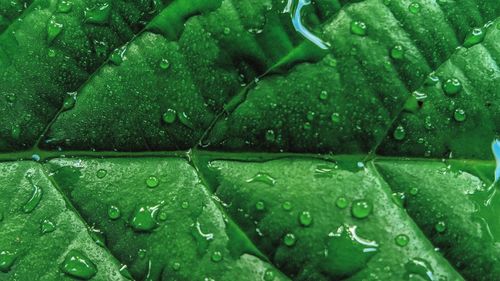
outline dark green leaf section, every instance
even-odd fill
[[[117,64],[105,66],[79,91],[75,108],[62,113],[51,128],[46,141],[51,148],[60,146],[65,149],[134,150],[171,150],[176,148],[185,149],[195,146],[218,113],[222,112],[225,105],[241,98],[245,91],[245,86],[277,64],[281,65],[321,56],[321,50],[310,43],[305,43],[303,39],[291,26],[290,15],[282,13],[285,4],[280,1],[261,0],[227,1],[215,1],[175,2],[169,6],[149,25],[147,29],[163,35],[147,32],[132,41],[123,52],[123,57]],[[324,4],[327,9],[321,14],[310,11],[304,14],[319,24],[337,10],[339,5]],[[219,7],[214,11],[210,12],[214,7]]]
[[[74,98],[73,94],[106,59],[110,52],[128,41],[145,26],[143,21],[147,21],[162,8],[159,1],[92,1],[74,0],[68,1],[36,0],[23,15],[21,19],[10,26],[0,37],[0,151],[9,151],[30,148],[42,134],[44,129],[65,102],[65,106],[70,107]]]
[[[33,162],[5,162],[0,164],[0,222],[0,280],[42,280],[46,281],[61,280],[76,280],[61,271],[65,260],[76,253],[88,261],[88,267],[75,267],[71,264],[66,264],[66,269],[76,269],[73,276],[93,276],[93,280],[112,281],[126,280],[119,271],[120,265],[116,259],[93,241],[90,231],[80,217],[76,214],[56,188],[45,175],[41,165]]]
[[[419,280],[463,280],[436,250],[395,199],[389,187],[377,173],[371,163],[365,167],[356,157],[350,156],[328,161],[316,159],[295,157],[261,162],[241,162],[240,158],[232,160],[216,160],[222,155],[197,158],[194,163],[199,162],[206,178],[230,215],[265,254],[284,272],[296,280],[405,280],[411,275]],[[453,244],[457,251],[466,250],[461,244]],[[449,237],[450,244],[455,242]]]
[[[0,0],[0,34],[15,20],[19,17],[22,13],[32,2],[32,0]]]
[[[485,207],[485,203],[492,194],[492,190],[488,191],[492,186],[492,180],[495,168],[493,163],[484,163],[477,161],[465,161],[461,162],[454,160],[445,162],[437,161],[408,160],[390,161],[376,161],[377,168],[390,185],[393,191],[403,197],[406,210],[413,219],[432,242],[462,274],[468,280],[498,280],[500,269],[500,251],[498,244],[500,233],[500,225],[498,221],[498,211],[500,207],[498,196],[494,196],[489,206]]]
[[[268,75],[249,91],[248,98],[231,113],[217,123],[205,143],[214,149],[264,151],[357,153],[370,151],[383,140],[408,99],[413,99],[411,93],[422,85],[428,74],[443,64],[440,69],[448,68],[448,73],[439,78],[446,79],[454,75],[467,76],[467,81],[463,81],[464,93],[471,87],[478,90],[468,94],[462,93],[466,105],[453,105],[453,112],[461,106],[469,114],[485,109],[485,101],[490,101],[490,108],[486,109],[487,114],[475,117],[478,122],[467,121],[463,124],[446,125],[446,119],[433,112],[431,117],[442,123],[448,134],[429,137],[428,143],[439,145],[438,138],[448,138],[453,130],[461,133],[464,139],[477,138],[476,142],[492,141],[492,132],[497,132],[495,121],[489,118],[495,114],[498,79],[497,52],[498,28],[488,22],[500,15],[499,1],[439,1],[433,2],[407,1],[376,1],[367,0],[347,6],[322,28],[322,38],[331,44],[331,54],[318,63],[300,65],[284,75]],[[474,44],[475,38],[470,38],[474,28],[479,27],[486,33],[485,25],[489,27],[483,44],[455,51],[457,46]],[[428,108],[439,105],[439,112],[447,111],[447,118],[454,118],[448,111],[450,98],[436,95],[436,102],[424,102],[423,107]],[[422,113],[417,115],[413,124],[404,131],[394,133],[394,138],[403,139],[424,125]],[[416,154],[412,142],[404,152],[408,154]],[[422,104],[416,101],[409,110],[418,111]],[[395,145],[384,149],[396,152],[400,144],[397,140]],[[468,65],[466,70],[454,62],[458,59]],[[421,137],[437,134],[433,132],[422,135],[411,137],[416,141]],[[482,155],[486,154],[486,146],[481,146]],[[390,130],[388,138],[393,138],[394,130]]]
[[[58,159],[50,161],[47,165],[54,179],[86,220],[104,233],[106,244],[116,257],[129,266],[130,272],[138,280],[289,280],[265,260],[246,237],[221,211],[209,192],[200,181],[194,168],[183,158],[127,158],[111,159],[86,159],[82,160]]]
[[[415,92],[415,98],[409,100],[409,107],[398,118],[391,129],[390,133],[379,148],[378,153],[384,155],[394,155],[423,156],[439,158],[451,155],[456,158],[483,159],[491,159],[490,145],[492,141],[500,133],[500,68],[500,18],[493,22],[489,22],[486,26],[476,30],[477,35],[471,35],[465,40],[467,47],[459,48],[452,57],[432,74],[433,78]],[[400,139],[395,138],[397,131],[404,132],[404,136]]]

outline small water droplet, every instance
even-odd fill
[[[354,217],[359,219],[363,219],[369,216],[370,213],[372,212],[373,206],[370,202],[364,199],[360,199],[362,200],[357,200],[353,201],[351,209],[351,212]]]
[[[453,96],[460,92],[462,89],[462,85],[460,81],[456,78],[448,78],[443,84],[443,89],[446,95],[451,96]]]
[[[186,209],[189,207],[189,203],[187,201],[183,201],[181,204],[181,208]]]
[[[150,176],[146,179],[146,183],[147,187],[152,188],[154,188],[158,186],[159,184],[159,179],[155,176]]]
[[[439,77],[437,76],[435,72],[431,72],[427,77],[425,81],[424,80],[425,85],[430,86],[436,85],[439,81]]]
[[[72,3],[69,1],[64,0],[60,0],[58,3],[57,10],[58,12],[63,13],[67,13],[71,11],[72,7]]]
[[[319,98],[322,100],[327,100],[328,98],[328,92],[323,90],[323,91],[320,92]]]
[[[390,54],[391,57],[396,60],[400,60],[403,59],[404,55],[404,50],[403,46],[398,44],[399,45],[396,45],[391,49]]]
[[[47,57],[54,58],[57,54],[56,50],[52,49],[49,49],[47,55],[49,56]]]
[[[223,32],[225,35],[229,35],[231,33],[231,29],[229,27],[225,27],[223,30]]]
[[[365,36],[367,32],[367,27],[365,23],[361,21],[352,21],[350,25],[350,29],[351,33],[360,36]]]
[[[36,154],[32,154],[32,157],[31,157],[33,161],[39,162],[41,160],[41,156],[40,155],[35,153]]]
[[[404,128],[400,125],[398,126],[397,126],[393,133],[393,137],[397,140],[400,141],[404,139],[406,135],[406,132]]]
[[[106,3],[104,3],[93,8],[89,9],[86,10],[84,14],[85,14],[85,22],[93,24],[101,25],[106,24],[108,23],[111,13],[111,8],[110,4]]]
[[[402,247],[406,246],[409,242],[409,237],[406,235],[404,234],[400,234],[395,237],[395,242],[398,246]]]
[[[265,208],[265,203],[261,201],[259,201],[255,204],[255,208],[260,211],[263,211]]]
[[[417,187],[411,187],[409,191],[410,195],[413,195],[414,196],[418,194],[419,190]]]
[[[60,266],[61,271],[70,276],[85,280],[88,280],[94,277],[97,273],[97,268],[95,264],[85,255],[81,252],[77,250],[70,250],[66,256],[63,262]]]
[[[270,175],[266,173],[263,173],[259,172],[253,177],[245,181],[248,183],[253,183],[258,182],[266,184],[270,186],[274,186],[276,183],[276,179],[274,178]]]
[[[446,225],[444,221],[440,221],[435,224],[435,230],[439,233],[443,233],[446,229]]]
[[[172,269],[175,271],[176,271],[180,270],[181,266],[182,265],[178,262],[174,262],[172,265]]]
[[[187,127],[191,129],[195,128],[194,127],[194,124],[192,122],[190,118],[187,114],[186,112],[182,112],[177,114],[178,117],[180,122]]]
[[[292,203],[290,201],[286,201],[282,203],[282,208],[287,211],[290,211],[292,208]]]
[[[175,110],[170,108],[163,114],[162,118],[164,122],[168,124],[172,124],[175,120],[176,118],[176,114],[177,114]]]
[[[340,196],[342,197],[338,197],[336,201],[336,206],[341,209],[345,209],[348,205],[348,200],[344,197]]]
[[[308,211],[303,211],[299,213],[299,222],[301,225],[306,227],[311,225],[313,221],[313,218],[310,212]]]
[[[408,9],[412,14],[418,14],[421,10],[421,6],[420,4],[416,2],[413,2],[409,4]]]
[[[103,179],[101,178],[103,178],[107,175],[107,171],[104,169],[99,169],[96,174],[97,178]]]
[[[267,142],[274,142],[276,138],[275,133],[272,129],[270,129],[266,131],[265,138]]]
[[[310,111],[308,112],[306,117],[308,121],[313,121],[315,117],[316,114],[314,113],[316,112]]]
[[[165,70],[169,68],[170,67],[170,63],[167,59],[163,59],[159,62],[161,63],[159,64],[161,69]]]
[[[408,274],[415,274],[423,278],[428,281],[435,281],[436,279],[434,275],[433,271],[429,263],[426,261],[422,259],[418,258],[414,258],[409,261],[405,264],[405,268]]]
[[[263,278],[264,281],[273,281],[275,279],[275,275],[273,271],[271,269],[267,269],[264,273]]]
[[[296,238],[294,234],[292,233],[288,233],[284,236],[283,241],[283,242],[286,246],[290,247],[294,246],[296,242]]]
[[[339,123],[341,121],[340,116],[340,114],[335,112],[333,113],[332,113],[331,117],[331,121],[334,123]]]
[[[121,211],[120,210],[117,206],[111,205],[108,209],[108,217],[113,220],[114,220],[118,219],[121,215]]]
[[[5,273],[9,272],[16,259],[16,254],[8,251],[3,250],[5,251],[0,251],[0,271],[4,273]]]
[[[214,262],[220,262],[223,258],[223,256],[221,252],[219,251],[214,251],[211,256],[211,260]]]
[[[462,122],[466,120],[466,114],[464,110],[459,108],[455,110],[454,115],[454,119],[459,122]]]
[[[44,219],[41,223],[41,233],[44,234],[50,233],[54,231],[55,231],[56,227],[55,223],[48,219]]]

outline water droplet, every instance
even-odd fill
[[[107,24],[109,20],[111,13],[111,8],[110,4],[106,3],[105,3],[90,9],[85,10],[85,22],[93,24],[99,24],[97,25]]]
[[[165,70],[169,68],[170,67],[170,63],[167,59],[163,59],[159,62],[161,63],[159,64],[161,69]]]
[[[56,226],[52,221],[48,219],[44,219],[41,224],[41,233],[43,234],[50,233],[56,230]]]
[[[275,275],[273,271],[271,269],[267,269],[264,273],[263,278],[264,281],[273,281],[275,279]]]
[[[303,126],[303,127],[305,130],[309,130],[313,127],[312,126],[310,122],[305,122]]]
[[[397,140],[400,141],[404,139],[406,135],[405,129],[400,125],[398,126],[397,126],[393,133],[393,137]]]
[[[299,222],[301,225],[306,227],[311,225],[313,221],[313,219],[311,213],[308,211],[303,211],[299,213]]]
[[[49,56],[47,57],[53,58],[55,57],[57,53],[56,50],[52,49],[49,49],[47,55]]]
[[[275,133],[272,129],[270,129],[266,131],[265,138],[267,142],[274,142],[276,138]]]
[[[482,42],[484,39],[486,34],[482,28],[474,28],[467,36],[464,42],[464,47],[468,48]]]
[[[112,63],[116,65],[121,65],[125,57],[126,46],[121,48],[115,49],[111,54],[110,58],[109,58]]]
[[[211,260],[214,262],[220,262],[223,258],[223,256],[221,252],[219,251],[214,251],[211,256]]]
[[[439,81],[439,77],[437,76],[435,72],[431,72],[427,77],[425,81],[424,80],[425,85],[431,86],[436,85]]]
[[[179,262],[175,262],[172,264],[172,268],[175,272],[176,271],[180,270],[181,264]]]
[[[348,200],[344,197],[340,196],[342,197],[338,197],[336,201],[336,206],[341,209],[345,209],[348,205]]]
[[[390,52],[390,56],[394,59],[399,60],[403,59],[404,55],[404,50],[403,46],[398,44],[393,47]]]
[[[418,14],[421,10],[421,6],[420,4],[416,2],[413,2],[409,4],[408,9],[412,14]]]
[[[155,176],[150,176],[146,179],[146,183],[147,187],[152,188],[154,188],[158,186],[159,184],[159,179]]]
[[[56,37],[62,32],[63,28],[63,24],[59,23],[56,22],[54,18],[51,18],[48,23],[47,26],[47,40],[50,45]]]
[[[76,101],[76,93],[72,92],[74,93],[68,93],[68,95],[65,99],[63,103],[62,110],[65,111],[72,109],[75,105]]]
[[[367,217],[371,212],[373,208],[373,206],[369,201],[362,199],[361,200],[357,200],[353,201],[351,209],[351,212],[354,217],[359,219],[363,219]]]
[[[406,235],[404,234],[400,234],[395,237],[395,242],[398,246],[402,247],[406,246],[409,242],[409,237]]]
[[[108,209],[108,217],[113,220],[114,220],[118,219],[121,215],[121,211],[120,210],[117,206],[111,205]]]
[[[58,12],[63,13],[67,13],[71,11],[72,7],[72,3],[69,1],[64,0],[60,0],[58,3],[57,10]]]
[[[29,213],[33,211],[38,205],[41,200],[43,192],[43,190],[37,185],[32,182],[31,183],[31,178],[30,180],[32,187],[32,193],[30,199],[24,204],[23,209],[24,213]]]
[[[334,123],[339,123],[340,121],[340,114],[335,112],[333,113],[332,113],[331,117],[331,121]]]
[[[321,91],[319,97],[321,100],[327,100],[328,98],[328,92],[326,91]]]
[[[103,178],[107,175],[107,171],[104,169],[99,169],[96,174],[97,177],[101,179]]]
[[[451,96],[455,95],[461,91],[462,89],[462,85],[460,81],[456,78],[448,78],[443,84],[443,89],[446,95]]]
[[[189,203],[187,201],[183,201],[181,204],[181,208],[186,209],[189,207]]]
[[[365,36],[367,32],[367,27],[365,23],[361,21],[352,21],[350,25],[350,29],[351,33],[360,36]]]
[[[287,211],[290,211],[292,208],[292,203],[290,201],[286,201],[282,203],[282,208]]]
[[[245,181],[248,183],[253,183],[258,182],[266,184],[270,186],[274,186],[276,183],[276,179],[274,178],[270,175],[266,173],[263,173],[259,172],[253,177]]]
[[[231,29],[229,27],[225,27],[223,30],[223,32],[225,35],[229,35],[231,33]]]
[[[464,110],[459,108],[460,109],[456,109],[454,113],[454,119],[459,122],[462,122],[466,120],[466,114]]]
[[[176,117],[176,111],[173,109],[167,109],[167,111],[163,114],[162,118],[165,123],[170,124],[171,124],[175,121]]]
[[[306,117],[308,121],[313,121],[315,116],[315,112],[311,111],[308,112]]]
[[[41,156],[38,154],[32,154],[32,157],[31,157],[33,161],[39,162],[41,160]]]
[[[418,194],[419,190],[417,187],[411,187],[409,191],[410,195],[413,195],[414,196]]]
[[[264,210],[265,208],[265,203],[261,201],[259,201],[255,204],[255,208],[260,211]]]
[[[182,112],[177,114],[180,122],[187,127],[191,129],[195,128],[194,127],[194,124],[192,122],[190,118],[187,114],[186,112]]]
[[[435,230],[439,233],[443,233],[446,229],[446,225],[444,221],[440,221],[435,224]]]
[[[136,208],[133,215],[130,220],[129,224],[135,231],[140,232],[149,232],[153,230],[157,226],[156,215],[161,205],[149,206],[143,205]]]
[[[140,259],[144,259],[146,257],[147,251],[146,249],[139,249],[137,253],[137,254]]]
[[[294,234],[292,233],[288,233],[284,236],[283,241],[283,242],[286,246],[290,247],[294,246],[296,242],[296,238]]]
[[[405,264],[405,268],[408,274],[415,274],[423,278],[428,281],[434,281],[436,280],[434,276],[433,270],[428,262],[422,259],[418,258],[414,258],[409,261]]]
[[[94,277],[97,273],[97,268],[95,264],[85,255],[81,252],[77,250],[70,250],[66,256],[63,262],[60,266],[61,271],[70,276],[85,280],[88,280]]]
[[[336,232],[328,233],[329,239],[325,249],[325,258],[321,264],[323,271],[329,275],[329,279],[336,280],[340,280],[353,275],[364,268],[369,261],[378,251],[378,244],[374,241],[369,241],[358,236],[356,232],[357,226],[352,226],[344,225],[339,227]]]
[[[0,251],[0,271],[4,273],[5,273],[9,272],[16,259],[16,254],[13,253],[8,251]]]

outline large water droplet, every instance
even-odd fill
[[[146,183],[147,187],[152,188],[154,188],[158,186],[159,184],[159,179],[155,176],[150,176],[146,179]]]
[[[350,29],[351,33],[360,36],[365,36],[367,32],[367,27],[365,23],[361,21],[352,21],[350,25]]]
[[[299,213],[299,222],[301,225],[306,227],[311,225],[313,221],[313,218],[310,212],[308,211],[303,211]]]
[[[294,246],[296,242],[296,238],[294,234],[292,233],[288,233],[284,236],[283,241],[283,242],[286,246],[290,247]]]
[[[114,220],[118,219],[121,215],[121,211],[120,210],[117,206],[111,205],[108,209],[108,217],[113,220]]]
[[[253,183],[258,182],[266,184],[270,186],[274,186],[276,183],[276,179],[274,178],[270,175],[266,173],[263,173],[259,172],[253,177],[245,181],[248,183]]]
[[[106,3],[105,3],[90,9],[85,10],[85,21],[89,23],[101,25],[103,24],[107,24],[109,20],[111,13],[111,8],[110,4]]]
[[[218,262],[222,261],[223,257],[222,253],[219,251],[214,251],[211,256],[211,260],[214,262]]]
[[[412,14],[416,14],[420,13],[421,9],[421,5],[420,4],[416,2],[413,2],[409,4],[408,9]]]
[[[429,263],[426,261],[422,259],[418,258],[414,258],[409,261],[405,264],[405,268],[408,274],[415,274],[429,281],[435,281],[436,279],[434,275],[433,271]]]
[[[41,230],[42,234],[50,233],[54,231],[55,231],[56,227],[55,223],[48,219],[44,219],[41,224]]]
[[[61,271],[70,276],[85,280],[89,280],[97,274],[97,267],[86,255],[81,252],[77,250],[70,250],[66,256],[63,262],[60,266]]]
[[[168,124],[172,124],[175,120],[176,118],[176,114],[177,114],[175,110],[170,108],[163,114],[162,118],[164,122]]]
[[[406,246],[409,242],[409,237],[406,235],[404,234],[400,234],[395,237],[395,242],[398,246],[402,247]]]
[[[23,209],[24,213],[29,213],[33,211],[38,205],[41,200],[43,192],[42,188],[39,186],[33,183],[30,178],[30,180],[32,187],[32,193],[30,199],[24,204]]]
[[[47,40],[50,45],[56,37],[61,33],[63,29],[63,25],[60,23],[56,22],[54,18],[50,19],[47,25]]]
[[[464,47],[468,48],[482,42],[484,39],[486,34],[482,28],[474,28],[467,36],[464,42]]]
[[[329,233],[329,240],[326,246],[325,253],[325,259],[322,264],[323,270],[334,280],[346,279],[366,267],[367,262],[378,252],[378,244],[374,241],[369,241],[358,236],[356,232],[356,226],[343,225],[336,230],[338,231]]]
[[[8,251],[0,251],[0,271],[5,273],[9,272],[16,259],[16,254]]]
[[[361,200],[357,200],[353,201],[351,209],[351,212],[354,217],[359,219],[363,219],[369,216],[373,208],[373,207],[372,203],[366,200],[362,199]]]
[[[462,85],[460,81],[456,78],[448,78],[443,84],[443,89],[445,93],[446,94],[450,96],[456,95],[458,93],[462,90]]]
[[[404,55],[404,50],[403,46],[398,44],[399,45],[396,45],[391,49],[390,54],[393,59],[399,60],[403,59]]]
[[[398,126],[397,126],[393,133],[393,135],[395,139],[400,141],[404,139],[406,135],[406,132],[404,128],[400,125]]]
[[[149,232],[156,228],[158,224],[156,218],[157,213],[161,206],[161,204],[153,206],[142,205],[136,208],[129,222],[130,226],[137,232]]]
[[[455,110],[454,115],[454,119],[459,122],[462,122],[466,120],[466,114],[464,110],[460,108],[459,108]]]

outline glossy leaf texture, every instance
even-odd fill
[[[0,1],[0,246],[0,280],[420,280],[499,280],[499,213],[500,105],[500,3],[496,0],[429,1],[361,0],[289,0],[64,0]]]

